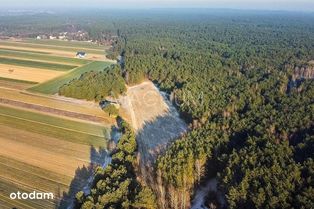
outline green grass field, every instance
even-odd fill
[[[91,71],[99,71],[103,70],[110,65],[110,63],[99,61],[95,61],[93,62],[78,68],[74,69],[70,72],[66,74],[45,82],[32,87],[28,90],[35,92],[37,92],[47,94],[53,94],[58,93],[60,87],[65,84],[74,79],[80,77],[83,73]]]
[[[26,59],[31,59],[35,61],[39,61],[56,62],[58,63],[59,62],[65,63],[71,65],[83,65],[88,63],[91,61],[87,60],[79,59],[75,58],[71,58],[56,56],[43,54],[39,54],[27,52],[22,52],[9,49],[10,50],[4,49],[0,49],[0,57],[3,56],[15,58]]]
[[[1,64],[5,64],[19,66],[35,68],[50,70],[61,71],[67,71],[77,67],[78,66],[61,64],[54,63],[38,62],[39,61],[26,60],[16,59],[0,57],[0,62]]]
[[[1,106],[0,111],[0,124],[11,126],[24,130],[49,136],[68,141],[97,147],[105,147],[106,143],[106,139],[107,129],[104,127],[91,124],[74,121],[48,115],[17,109],[4,106]]]
[[[21,42],[16,42],[0,41],[0,45],[4,46],[19,47],[30,48],[31,50],[40,49],[51,50],[55,50],[73,52],[74,57],[77,51],[84,51],[87,53],[102,55],[106,54],[105,53],[105,49],[99,50],[101,49],[87,49],[84,47],[72,47],[57,45],[47,45],[31,43]],[[24,48],[23,50],[25,50]]]

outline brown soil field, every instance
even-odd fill
[[[114,119],[108,117],[99,107],[97,103],[91,102],[83,101],[72,99],[68,99],[61,97],[57,96],[53,96],[39,95],[26,92],[20,92],[15,90],[2,88],[0,86],[0,98],[8,100],[13,100],[13,101],[25,103],[31,105],[40,106],[49,109],[56,109],[60,111],[71,112],[78,114],[86,115],[90,117],[95,117],[101,120],[101,124],[107,127],[115,123]],[[56,116],[61,116],[60,114]]]
[[[0,64],[0,77],[8,78],[13,79],[30,81],[37,82],[43,82],[53,78],[61,75],[65,73],[65,72],[50,70],[43,70],[36,68],[25,67],[17,66],[12,65]]]
[[[134,130],[140,130],[146,122],[150,122],[157,118],[158,116],[162,116],[166,114],[168,110],[168,107],[164,100],[157,89],[152,82],[147,81],[140,84],[132,87],[128,87],[126,96],[120,97],[119,101],[122,107],[122,113],[133,126]]]

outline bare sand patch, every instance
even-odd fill
[[[141,129],[145,123],[150,122],[159,116],[162,116],[166,114],[168,110],[168,107],[163,98],[160,94],[158,90],[152,82],[148,81],[141,84],[132,87],[128,87],[126,96],[121,97],[119,100],[122,106],[123,111],[126,116],[133,126],[134,129],[137,130]]]
[[[2,64],[0,64],[0,77],[8,78],[13,79],[29,81],[36,82],[43,82],[53,78],[64,74],[65,72],[42,69],[26,67],[10,65]]]

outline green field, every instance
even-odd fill
[[[51,70],[60,71],[67,71],[77,67],[78,66],[71,65],[59,64],[55,63],[51,63],[41,62],[29,60],[24,60],[9,58],[0,57],[0,62],[1,64],[5,64],[19,66],[35,68]]]
[[[27,43],[39,44],[46,45],[51,45],[55,46],[55,45],[59,46],[74,47],[81,47],[86,49],[90,49],[103,50],[104,48],[104,46],[97,45],[97,44],[89,42],[75,41],[54,40],[46,39],[23,39],[22,42]]]
[[[68,141],[76,143],[84,144],[97,147],[104,147],[106,140],[107,129],[104,127],[91,124],[74,121],[52,116],[18,109],[1,106],[0,111],[0,124],[2,124],[10,126],[24,130],[49,136]]]
[[[30,88],[28,90],[41,93],[48,94],[53,94],[58,93],[60,87],[65,84],[74,79],[80,77],[83,73],[91,71],[101,71],[105,69],[106,67],[110,65],[110,63],[99,61],[95,61],[93,62],[78,68],[74,69],[70,72],[66,74],[53,79],[48,81],[44,83],[39,84]]]
[[[58,45],[47,45],[30,43],[20,42],[16,42],[0,41],[0,45],[5,46],[18,47],[22,47],[29,48],[33,50],[35,49],[54,50],[64,51],[73,52],[73,56],[75,56],[75,53],[78,51],[84,51],[87,53],[102,55],[106,54],[105,53],[105,49],[99,50],[101,49],[87,49],[83,47],[70,47]]]
[[[60,62],[72,65],[83,65],[88,63],[91,61],[87,60],[74,58],[70,58],[57,56],[42,54],[38,54],[29,52],[25,52],[17,51],[9,49],[0,49],[0,57],[3,56],[9,57],[8,56],[15,58],[28,59],[29,59],[41,61],[56,62]]]

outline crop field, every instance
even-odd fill
[[[4,49],[0,49],[0,57],[12,57],[20,59],[26,59],[38,61],[46,61],[50,63],[59,63],[71,65],[82,65],[86,64],[90,62],[89,60],[80,59],[64,57],[48,55],[46,54],[40,54],[31,52],[27,52]]]
[[[13,79],[7,78],[1,78],[0,76],[0,88],[5,88],[19,90],[24,90],[28,88],[29,88],[35,84],[37,84],[37,82],[25,81]]]
[[[68,73],[63,75],[44,83],[36,85],[28,90],[46,94],[54,94],[58,92],[59,87],[67,83],[73,79],[78,78],[81,74],[92,70],[93,71],[100,71],[105,69],[105,67],[109,66],[109,63],[99,61],[95,61],[93,62],[88,64],[81,67],[75,69]]]
[[[53,78],[64,74],[64,72],[60,71],[49,70],[37,69],[39,68],[25,67],[12,65],[0,64],[0,77],[5,78],[20,80],[35,82],[43,82]]]
[[[1,64],[5,64],[19,66],[36,68],[43,69],[61,71],[67,71],[71,69],[78,67],[76,66],[67,65],[54,63],[41,62],[30,60],[15,59],[11,58],[0,57],[0,62]]]
[[[0,205],[3,205],[3,208],[20,206],[20,208],[55,208],[56,203],[63,193],[69,191],[69,187],[77,169],[89,165],[91,158],[90,154],[91,146],[71,142],[52,137],[45,134],[40,134],[36,133],[31,130],[25,130],[15,127],[10,124],[3,125],[1,121],[0,126],[1,130],[0,137],[0,143],[6,149],[0,149],[0,183],[1,187],[0,196]],[[9,200],[9,193],[18,191],[33,192],[31,191],[52,192],[56,198],[54,203],[50,200],[34,201]],[[103,139],[104,143],[105,145],[105,139]]]
[[[73,52],[74,51],[81,51],[82,49],[86,52],[92,54],[98,54],[102,55],[105,53],[104,50],[100,49],[93,49],[84,47],[70,46],[64,46],[49,44],[33,43],[29,43],[21,41],[0,41],[0,47],[7,46],[27,48],[39,49],[50,50],[60,50]]]
[[[73,41],[52,40],[38,39],[23,39],[22,41],[25,43],[41,44],[48,45],[66,46],[69,47],[80,47],[90,49],[103,50],[104,48],[104,46],[100,46],[94,43],[89,42]]]
[[[109,47],[100,46],[93,43],[86,42],[72,41],[50,40],[23,39],[13,39],[11,40],[0,40],[0,50],[12,51],[17,52],[31,53],[40,55],[49,55],[54,56],[71,58],[75,58],[77,52],[82,51],[87,53],[84,60],[92,60],[105,61],[112,62],[112,60],[107,59],[105,55],[105,51]]]
[[[20,41],[0,41],[0,142],[1,146],[0,153],[0,208],[56,208],[63,195],[86,184],[85,180],[91,175],[86,168],[91,166],[91,163],[97,162],[94,158],[99,149],[106,149],[110,127],[116,122],[102,111],[97,103],[67,98],[56,95],[60,86],[88,71],[99,71],[105,69],[111,62],[105,62],[104,48],[90,43],[27,39]],[[53,192],[55,200],[29,200],[25,201],[9,199],[10,192]],[[84,51],[94,53],[83,59],[74,58],[77,51]],[[103,61],[94,61],[98,59]]]

